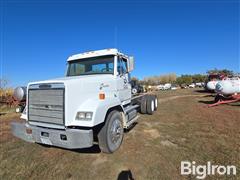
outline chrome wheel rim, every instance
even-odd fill
[[[117,119],[113,121],[110,131],[110,138],[112,143],[114,144],[118,144],[119,142],[120,141],[121,141],[123,130],[122,132],[122,128],[121,121],[118,119]]]

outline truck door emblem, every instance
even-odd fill
[[[107,84],[101,83],[100,86],[99,90],[100,89],[101,91],[104,87],[105,88],[110,86]]]

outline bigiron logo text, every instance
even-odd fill
[[[181,161],[181,175],[192,175],[196,177],[198,179],[203,179],[207,177],[208,176],[221,175],[221,176],[225,175],[230,176],[228,175],[233,175],[235,176],[237,172],[236,166],[232,165],[226,165],[228,166],[220,165],[214,165],[209,161],[204,165],[199,165],[194,161],[191,162],[187,161]]]

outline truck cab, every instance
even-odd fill
[[[22,116],[26,121],[25,123],[12,122],[12,131],[15,136],[29,142],[34,142],[71,149],[91,147],[96,140],[102,151],[108,153],[114,152],[120,147],[123,137],[123,129],[127,128],[135,122],[138,118],[137,113],[139,109],[144,108],[146,112],[148,102],[150,114],[157,108],[156,97],[152,96],[147,98],[143,95],[136,97],[132,97],[130,80],[130,73],[134,68],[134,62],[133,58],[123,54],[116,49],[106,49],[104,50],[92,51],[70,56],[67,60],[67,68],[65,77],[55,79],[29,83],[27,87],[26,96],[26,105],[25,110]],[[142,99],[145,99],[145,107],[143,104]]]

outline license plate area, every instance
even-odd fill
[[[42,143],[48,145],[52,145],[52,143],[50,139],[48,138],[40,137],[42,138],[40,138]]]
[[[41,132],[41,137],[40,138],[42,143],[48,145],[52,145],[52,143],[50,139],[49,138],[49,133],[47,132]]]
[[[49,133],[47,132],[41,132],[41,136],[44,137],[49,137]]]

